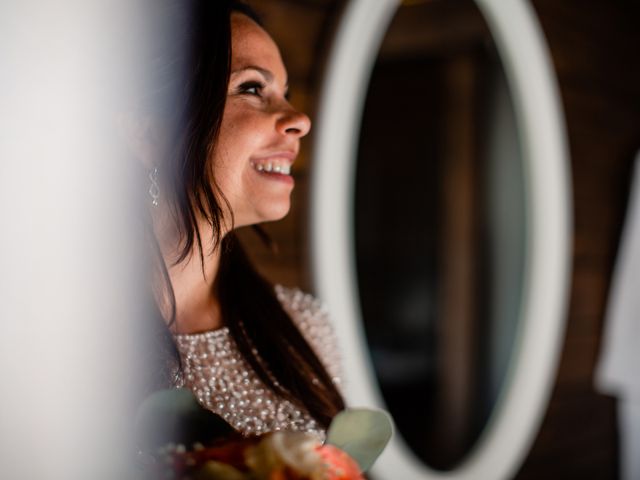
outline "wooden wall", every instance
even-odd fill
[[[595,392],[593,388],[593,374],[599,352],[607,295],[625,211],[633,158],[640,145],[640,10],[638,2],[602,0],[534,0],[533,4],[547,36],[558,77],[568,127],[574,195],[574,263],[567,334],[553,397],[537,440],[517,479],[561,478],[610,479],[617,477],[617,439],[615,423],[615,401]]]
[[[532,0],[549,43],[560,86],[568,127],[574,195],[574,263],[567,334],[554,392],[540,432],[530,453],[516,478],[520,480],[536,479],[612,479],[617,477],[617,442],[614,399],[596,393],[593,388],[593,373],[599,350],[607,295],[625,211],[633,157],[640,144],[640,4],[632,0]],[[320,79],[323,53],[327,50],[331,32],[343,2],[335,0],[262,0],[252,2],[264,15],[267,27],[280,44],[290,71],[293,103],[313,115]],[[243,236],[260,268],[272,280],[309,289],[311,285],[308,267],[308,241],[306,211],[308,202],[309,148],[311,136],[304,144],[301,157],[294,167],[297,183],[294,195],[294,208],[286,220],[266,226],[279,247],[280,253],[274,256],[246,231]]]

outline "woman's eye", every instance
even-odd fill
[[[244,94],[259,96],[261,96],[262,91],[265,86],[259,82],[255,82],[245,82],[239,86],[239,93]]]

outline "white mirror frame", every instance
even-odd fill
[[[525,165],[527,244],[520,323],[510,369],[501,394],[489,421],[475,446],[458,467],[451,471],[441,472],[431,469],[416,457],[398,434],[378,461],[373,471],[375,478],[385,480],[441,479],[498,480],[512,478],[526,457],[540,425],[549,400],[564,336],[570,268],[571,191],[565,129],[554,73],[541,29],[531,6],[525,0],[475,0],[491,30],[503,64],[513,99]],[[355,263],[354,228],[354,203],[355,171],[361,118],[370,76],[380,44],[400,2],[396,0],[351,0],[344,12],[327,66],[316,124],[311,192],[311,249],[313,274],[317,294],[327,305],[333,317],[343,353],[346,373],[345,395],[350,405],[375,405],[386,408],[371,365],[362,323]]]

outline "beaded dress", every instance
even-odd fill
[[[218,329],[201,333],[175,335],[176,342],[182,361],[182,369],[175,386],[190,388],[201,404],[223,418],[243,435],[257,435],[272,431],[282,430],[305,431],[324,437],[324,430],[305,410],[274,394],[257,376],[241,355],[226,326]],[[340,362],[335,335],[329,322],[327,312],[322,303],[310,295],[299,290],[276,286],[277,297],[325,366],[334,383],[339,387],[340,381]]]

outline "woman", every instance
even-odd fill
[[[240,3],[219,0],[194,3],[194,9],[176,23],[185,35],[162,47],[157,77],[168,79],[160,90],[187,99],[183,108],[178,102],[165,112],[179,112],[168,135],[161,115],[151,114],[136,131],[138,156],[149,173],[152,241],[157,247],[156,270],[152,289],[160,315],[164,319],[163,336],[176,360],[171,384],[191,388],[203,405],[219,414],[244,435],[258,434],[273,430],[288,429],[310,431],[322,435],[334,415],[345,406],[336,385],[335,352],[325,346],[334,343],[323,311],[316,301],[298,291],[272,286],[259,276],[246,257],[233,232],[234,228],[280,219],[288,213],[294,181],[289,172],[298,153],[300,140],[310,131],[309,117],[295,110],[287,100],[287,74],[276,44],[260,25],[252,10]]]

